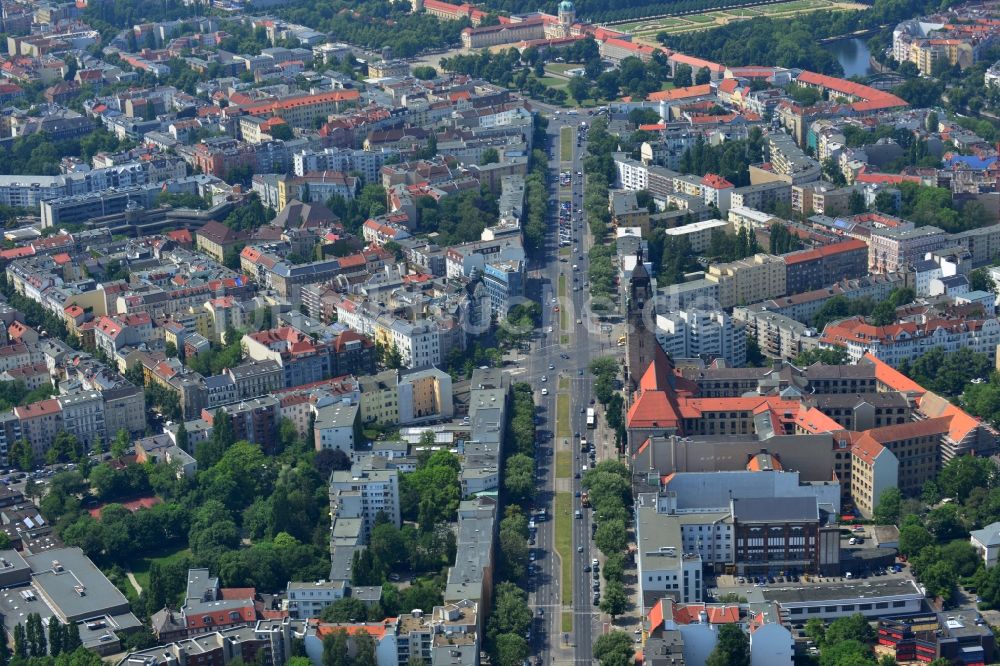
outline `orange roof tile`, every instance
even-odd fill
[[[712,95],[711,84],[703,84],[655,92],[648,95],[647,101],[673,101],[701,96]]]
[[[654,632],[663,622],[663,599],[659,599],[655,604],[650,611],[648,616],[649,626],[649,632]]]
[[[878,442],[870,435],[866,433],[855,439],[851,448],[852,455],[863,461],[869,466],[873,465],[878,456],[882,454],[882,452],[886,450],[884,446]]]
[[[894,368],[867,352],[863,358],[874,365],[876,380],[886,387],[898,392],[923,394],[927,391],[923,387]]]
[[[724,606],[699,604],[684,604],[675,606],[674,611],[674,621],[680,624],[695,624],[700,622],[700,612],[707,612],[709,624],[730,624],[739,622],[740,615],[738,606],[722,605]]]

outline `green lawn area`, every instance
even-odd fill
[[[622,30],[636,34],[640,33],[653,35],[666,28],[679,27],[687,24],[682,18],[665,17],[651,21],[641,21],[625,24],[615,26],[616,29]]]
[[[570,324],[569,320],[568,313],[564,307],[560,313],[560,327],[563,331],[570,329]]]
[[[562,335],[560,338],[560,344],[567,345],[569,344],[569,336],[567,335]]]
[[[537,79],[539,82],[549,87],[556,89],[564,89],[568,84],[568,79],[561,77],[552,77],[546,76]]]
[[[570,70],[579,69],[584,66],[579,63],[546,63],[545,68],[554,72],[565,75]]]
[[[572,161],[573,151],[573,128],[569,126],[563,126],[560,131],[560,160],[564,162]]]
[[[560,275],[558,285],[558,295],[560,299],[566,298],[567,293],[567,284],[565,275]]]
[[[572,612],[564,612],[561,614],[562,626],[562,633],[568,633],[572,632],[573,626],[573,616]]]
[[[573,516],[572,511],[572,495],[568,492],[558,492],[555,498],[555,545],[561,561],[561,580],[562,602],[565,607],[572,607],[573,602],[572,527]],[[565,632],[565,618],[563,622]]]
[[[190,555],[190,549],[186,548],[171,547],[149,553],[145,555],[134,558],[129,564],[127,568],[132,572],[140,586],[144,589],[148,588],[149,584],[149,570],[152,562],[168,563],[176,560],[186,555]]]
[[[839,4],[826,0],[791,0],[744,9],[710,10],[699,14],[635,21],[613,25],[615,29],[629,32],[635,36],[653,40],[659,32],[675,34],[706,29],[719,25],[718,19],[728,22],[748,19],[758,16],[784,17],[824,10],[843,11],[854,9],[863,9],[864,5],[858,4],[852,7],[845,3]]]
[[[560,377],[559,379],[558,386],[559,390],[570,390],[570,377]]]
[[[687,21],[697,23],[707,23],[714,22],[717,12],[711,12],[703,14],[688,15],[683,18]]]
[[[572,451],[556,451],[555,472],[557,478],[570,478],[572,469]]]
[[[570,422],[570,395],[561,392],[557,397],[557,408],[556,417],[557,421],[556,432],[556,438],[569,438],[572,434]]]

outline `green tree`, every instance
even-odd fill
[[[526,641],[522,635],[510,633],[504,633],[496,637],[496,653],[498,663],[502,666],[520,666],[530,653],[530,649]]]
[[[909,557],[915,556],[925,547],[934,543],[934,538],[929,531],[918,522],[917,524],[904,524],[900,529],[900,535],[899,540],[900,552]]]
[[[874,513],[874,519],[877,524],[886,525],[897,525],[900,519],[900,512],[902,500],[902,493],[898,488],[892,487],[884,490],[879,497]]]
[[[624,576],[624,555],[621,553],[612,553],[606,557],[605,563],[602,571],[602,575],[607,582],[623,582]]]
[[[622,631],[616,630],[598,636],[593,645],[593,655],[604,666],[630,666],[634,652],[632,640],[628,634]]]
[[[272,127],[269,132],[269,133],[274,140],[288,141],[294,138],[292,127],[286,123],[282,123]]]
[[[479,162],[482,165],[487,165],[497,163],[499,162],[499,154],[495,148],[488,148],[484,150],[481,158]]]
[[[740,626],[735,624],[724,624],[719,629],[716,645],[706,662],[706,666],[750,666],[750,652],[749,639]]]
[[[353,639],[355,654],[352,662],[353,666],[376,666],[375,648],[376,649],[373,637],[367,631],[361,631],[354,634]]]
[[[571,77],[567,85],[567,89],[569,93],[578,104],[582,104],[590,95],[590,85],[587,80],[580,76]]]
[[[997,477],[997,467],[990,459],[966,455],[954,457],[945,464],[938,476],[938,485],[945,496],[955,498],[961,502],[965,501],[974,488],[989,488],[995,485]]]
[[[29,654],[34,657],[44,657],[47,653],[47,642],[41,618],[38,613],[30,613],[26,618]]]
[[[323,609],[320,616],[321,620],[325,622],[337,623],[356,622],[365,622],[368,618],[368,607],[364,602],[355,598],[348,597],[339,599],[329,606]]]
[[[624,614],[627,610],[629,606],[629,600],[622,583],[618,581],[608,583],[605,587],[604,594],[600,602],[600,610],[611,616],[613,621],[618,616]]]
[[[530,626],[532,621],[532,613],[527,604],[527,594],[513,583],[505,581],[496,586],[493,612],[490,617],[487,628],[487,634],[494,640],[501,635],[508,634],[523,636]]]
[[[508,457],[504,469],[504,485],[512,501],[519,503],[526,501],[533,496],[535,487],[535,478],[534,461],[530,456],[519,453]]]
[[[867,645],[855,640],[849,640],[838,642],[829,641],[821,648],[820,666],[867,666],[872,664],[872,651]]]
[[[980,268],[973,271],[969,275],[969,286],[971,290],[975,290],[984,291],[992,293],[997,293],[997,286],[986,268]]]
[[[118,432],[111,446],[111,450],[112,456],[116,459],[121,459],[126,454],[130,441],[128,432],[122,428]]]
[[[956,589],[957,575],[951,563],[941,560],[931,564],[920,571],[919,579],[926,589],[928,596],[932,598],[941,597],[946,601],[950,599]]]
[[[185,423],[183,420],[179,423],[176,435],[176,446],[186,452],[190,452],[189,438]]]
[[[57,656],[63,652],[63,626],[57,617],[53,615],[49,618],[48,627],[48,639],[50,652],[52,656]]]
[[[13,634],[14,646],[13,653],[15,657],[23,658],[27,658],[28,654],[26,633],[24,625],[19,623],[14,626]]]
[[[63,641],[63,652],[72,654],[82,647],[82,641],[79,632],[79,625],[75,622],[71,622],[64,628]]]
[[[870,317],[871,323],[876,326],[886,326],[895,323],[896,319],[896,309],[889,301],[883,301],[876,305]]]
[[[431,80],[437,77],[438,73],[434,67],[428,66],[417,66],[412,69],[413,76],[418,79],[423,80]]]
[[[797,356],[794,362],[797,367],[804,368],[815,363],[819,363],[827,365],[846,365],[850,363],[850,359],[845,348],[815,348],[803,352]]]
[[[164,354],[169,358],[176,358],[178,355],[178,350],[175,343],[171,341],[167,341],[165,345]]]
[[[872,643],[875,638],[875,633],[867,619],[858,612],[850,616],[839,618],[830,624],[825,633],[825,645],[833,644],[853,640],[866,644]]]
[[[352,666],[348,656],[349,652],[349,644],[347,630],[339,629],[324,636],[323,641],[322,662],[322,666]]]
[[[690,66],[681,64],[675,66],[673,80],[675,87],[686,87],[692,85],[692,69]]]

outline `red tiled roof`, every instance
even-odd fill
[[[815,86],[861,99],[863,101],[853,103],[851,107],[858,111],[869,111],[908,105],[906,101],[892,94],[851,81],[804,70],[797,78],[797,82]]]
[[[884,446],[876,441],[866,433],[855,439],[851,447],[851,453],[856,457],[865,462],[867,465],[872,466],[879,455],[886,450]]]
[[[874,366],[876,380],[886,387],[898,392],[923,394],[927,391],[920,385],[897,370],[871,354],[867,352],[863,358]]]
[[[709,624],[730,624],[739,622],[740,616],[739,607],[726,605],[722,606],[699,604],[686,604],[674,606],[674,621],[683,625],[699,623],[701,611],[707,612]]]
[[[61,406],[57,399],[53,398],[32,403],[27,405],[15,407],[14,410],[17,417],[22,420],[56,414],[61,411]]]
[[[680,53],[674,53],[669,56],[669,60],[677,63],[686,64],[690,66],[695,73],[703,67],[707,67],[711,72],[720,74],[724,72],[726,66],[714,62]]]
[[[671,101],[709,95],[712,94],[711,84],[703,84],[655,92],[647,95],[647,101]]]
[[[660,599],[655,604],[650,611],[648,616],[649,626],[649,632],[652,633],[663,623],[663,604],[664,600]]]
[[[720,92],[733,93],[738,88],[740,84],[737,79],[727,79],[719,83],[718,89]]]
[[[867,253],[867,244],[860,240],[856,239],[852,239],[824,246],[810,250],[795,252],[784,256],[785,265],[792,265],[809,261],[821,261],[825,258],[845,252],[858,251],[863,250]]]
[[[701,184],[714,189],[724,189],[733,188],[734,185],[721,176],[713,173],[708,173],[702,179]]]

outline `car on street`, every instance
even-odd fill
[[[546,388],[542,388],[541,393],[543,396],[547,396],[549,393],[548,389]]]

